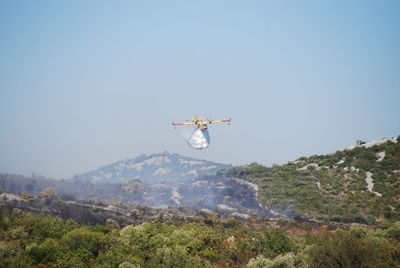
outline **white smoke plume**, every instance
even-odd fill
[[[210,142],[210,137],[207,129],[202,130],[198,128],[194,130],[188,140],[188,145],[195,149],[205,149],[209,146]]]
[[[193,128],[188,127],[184,127],[182,128],[181,129],[181,137],[185,140],[183,141],[188,141],[192,135],[194,130],[198,128],[196,127],[193,131]]]

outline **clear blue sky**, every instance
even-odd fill
[[[0,1],[0,171],[28,175],[32,172],[56,178],[66,178],[112,162],[146,153],[168,151],[225,163],[242,164],[257,162],[267,165],[285,163],[304,155],[325,154],[355,143],[357,139],[370,140],[400,135],[400,1],[138,1],[5,1]],[[189,148],[181,137],[183,130],[171,128],[171,121],[183,120],[197,113],[217,119],[233,118],[232,126],[210,125],[211,146],[200,152]]]

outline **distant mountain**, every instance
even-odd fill
[[[223,164],[210,161],[202,160],[197,159],[180,155],[175,153],[164,152],[158,154],[142,155],[132,159],[122,160],[73,177],[73,180],[106,183],[118,183],[133,180],[139,180],[146,183],[155,182],[172,182],[193,180],[201,175],[210,174],[215,175],[218,171],[232,167],[231,165]]]

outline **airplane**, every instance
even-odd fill
[[[228,125],[230,125],[231,119],[227,120],[211,120],[211,118],[204,118],[198,117],[197,113],[196,115],[197,116],[191,119],[187,119],[188,122],[181,123],[177,123],[171,122],[175,129],[177,127],[175,126],[188,125],[197,125],[198,128],[202,130],[205,130],[209,127],[206,125],[216,123],[228,123]]]

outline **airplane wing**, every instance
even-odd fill
[[[176,123],[172,122],[173,127],[174,126],[187,125],[195,125],[195,123],[191,122],[180,123]]]
[[[215,120],[209,121],[210,125],[212,123],[230,123],[231,121],[231,119],[227,120]]]

